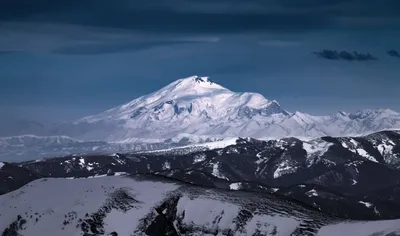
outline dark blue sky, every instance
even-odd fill
[[[0,1],[0,111],[33,119],[49,121],[71,119],[101,111],[151,92],[179,78],[195,75],[211,76],[213,80],[234,91],[244,91],[259,92],[269,99],[277,99],[286,110],[293,111],[298,110],[314,114],[332,113],[338,110],[353,111],[365,108],[389,108],[400,111],[400,58],[388,56],[387,51],[394,49],[400,52],[400,3],[396,0],[373,1],[369,0],[303,0],[267,0],[263,1],[193,0],[150,1],[120,0],[113,1],[93,0],[63,0],[59,1],[47,0]],[[323,49],[343,50],[370,53],[379,59],[372,61],[327,60],[312,53]]]

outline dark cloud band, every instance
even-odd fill
[[[321,58],[322,58],[330,60],[336,60],[355,61],[365,61],[378,60],[378,58],[374,56],[369,53],[360,53],[356,51],[352,52],[344,51],[340,51],[324,49],[323,51],[313,53],[315,54]]]
[[[337,20],[344,17],[349,21],[357,21],[357,17],[369,18],[371,22],[375,20],[391,26],[391,21],[383,21],[379,18],[392,18],[397,21],[400,16],[400,5],[397,0],[383,0],[379,1],[367,0],[328,0],[324,1],[310,0],[251,0],[247,1],[227,0],[204,1],[194,0],[174,0],[166,1],[156,0],[152,1],[124,0],[109,1],[103,0],[62,0],[58,1],[48,0],[15,0],[11,1],[0,1],[0,21],[29,21],[54,22],[103,27],[126,28],[136,30],[162,33],[166,32],[193,33],[221,32],[270,31],[301,31],[339,27],[343,21]]]

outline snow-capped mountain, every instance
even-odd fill
[[[39,130],[32,128],[19,130],[13,133],[21,134],[27,131],[29,135],[25,135],[0,138],[0,160],[17,161],[73,154],[98,153],[130,152],[171,148],[180,146],[224,140],[241,137],[252,137],[260,139],[275,139],[285,137],[296,137],[302,139],[307,139],[325,136],[353,136],[391,129],[400,128],[400,114],[389,109],[363,110],[353,113],[348,113],[341,111],[331,115],[321,116],[315,116],[300,112],[289,112],[282,108],[278,102],[268,100],[258,93],[236,93],[213,82],[206,77],[194,76],[178,80],[153,93],[140,97],[122,105],[92,116],[85,117],[72,122],[45,129],[41,125]]]
[[[262,117],[273,120],[282,118],[289,114],[278,105],[277,101],[269,101],[259,94],[253,93],[235,93],[211,81],[206,77],[193,76],[185,79],[180,79],[153,93],[136,99],[128,103],[93,116],[85,117],[76,121],[71,125],[67,126],[69,135],[83,139],[99,139],[109,141],[120,141],[125,140],[129,142],[135,141],[162,142],[167,139],[173,139],[178,141],[183,138],[188,137],[195,140],[205,140],[210,137],[214,138],[223,137],[236,137],[240,135],[247,135],[254,131],[252,122],[257,122],[255,117]]]
[[[204,141],[210,138],[245,137],[265,138],[272,137],[286,137],[291,136],[300,137],[338,136],[364,134],[381,130],[395,128],[400,128],[400,114],[388,109],[364,110],[351,114],[340,112],[336,114],[324,116],[315,116],[299,112],[291,113],[282,108],[278,102],[274,100],[270,101],[260,94],[254,93],[236,93],[213,82],[207,77],[192,76],[187,78],[178,80],[151,94],[137,98],[132,101],[99,114],[82,118],[70,124],[66,124],[58,129],[61,134],[85,140],[97,140],[127,142],[150,142],[155,143],[170,140],[178,141],[184,139],[194,142]]]

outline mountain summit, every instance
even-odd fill
[[[187,78],[177,80],[166,87],[164,88],[169,88],[173,87],[175,92],[181,93],[185,89],[189,89],[191,93],[192,92],[199,93],[208,91],[213,90],[227,90],[227,89],[212,81],[207,77],[200,77],[195,75]]]
[[[218,119],[222,116],[234,118],[232,116],[239,115],[238,113],[247,113],[248,119],[257,114],[276,113],[281,113],[288,114],[283,110],[281,110],[279,104],[275,101],[269,101],[261,95],[256,93],[235,93],[213,82],[206,77],[192,76],[187,78],[178,80],[170,84],[151,94],[140,97],[118,107],[114,108],[93,116],[86,117],[77,121],[76,123],[85,122],[92,123],[106,119],[123,120],[153,120],[154,122],[171,120],[188,119],[198,119],[201,117],[207,119]],[[268,108],[272,108],[272,110],[267,112]]]
[[[55,134],[61,134],[84,140],[101,140],[115,142],[139,142],[148,143],[185,140],[195,142],[224,138],[243,136],[259,138],[277,138],[291,136],[301,137],[340,136],[364,134],[386,129],[400,128],[400,114],[389,109],[363,110],[353,113],[339,112],[335,114],[324,116],[315,116],[300,112],[291,113],[282,108],[276,100],[269,100],[260,94],[247,92],[241,93],[234,92],[212,81],[208,77],[192,76],[187,78],[177,80],[153,93],[137,98],[127,103],[92,116],[84,117],[70,124],[59,126]]]

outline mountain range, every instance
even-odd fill
[[[251,138],[240,138],[230,143],[223,141],[208,147],[203,147],[195,150],[190,146],[150,152],[100,155],[74,155],[15,163],[0,162],[0,232],[4,235],[101,235],[148,235],[153,236],[178,235],[261,235],[304,236],[327,235],[390,236],[399,235],[400,201],[400,131],[382,131],[361,137],[322,137],[307,141],[291,138],[264,141]]]
[[[0,190],[0,194],[19,188],[26,183],[21,178],[28,182],[36,177],[79,178],[106,174],[110,171],[114,173],[127,173],[132,174],[151,173],[206,187],[275,193],[291,197],[316,208],[333,213],[337,211],[336,206],[345,205],[349,210],[340,209],[336,215],[356,219],[384,219],[400,217],[400,199],[397,194],[400,189],[400,131],[383,131],[361,137],[324,137],[308,141],[291,138],[265,141],[248,138],[244,139],[240,138],[230,143],[225,142],[213,147],[198,146],[197,150],[192,146],[140,153],[86,154],[36,160],[17,163],[5,163],[0,173],[4,173],[2,182],[5,190]],[[368,202],[367,206],[359,202]]]
[[[150,94],[135,99],[127,103],[94,115],[81,118],[72,122],[64,123],[43,128],[40,124],[27,121],[27,125],[18,125],[23,130],[10,127],[1,131],[2,137],[0,143],[3,147],[0,155],[8,160],[12,156],[17,156],[21,160],[32,154],[35,158],[76,153],[99,152],[113,152],[133,150],[144,150],[159,149],[180,146],[192,143],[201,143],[239,137],[251,137],[261,139],[276,139],[285,137],[312,138],[327,136],[352,136],[363,135],[379,131],[400,128],[400,114],[389,109],[367,109],[358,111],[354,113],[338,112],[334,114],[322,116],[316,116],[300,112],[292,112],[285,110],[276,100],[269,100],[257,93],[240,93],[234,92],[212,81],[207,77],[192,76],[187,78],[180,79]],[[31,142],[37,142],[33,149]],[[17,141],[17,146],[13,145]]]

